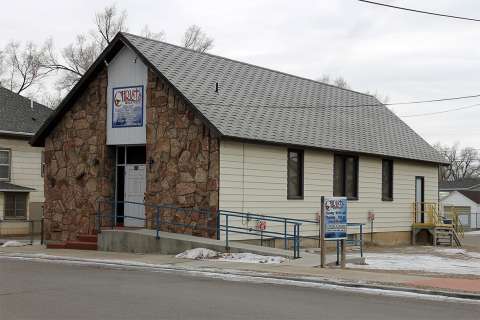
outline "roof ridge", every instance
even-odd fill
[[[353,90],[352,89],[344,88],[330,84],[312,79],[273,69],[233,59],[218,55],[205,52],[200,52],[193,49],[187,48],[182,46],[159,40],[153,39],[122,31],[123,32],[118,32],[124,35],[128,35],[139,38],[179,48],[185,50],[190,51],[197,54],[203,55],[207,55],[213,57],[222,59],[249,66],[263,69],[268,71],[273,72],[300,79],[327,86],[334,87],[334,88],[359,94],[374,98],[378,100],[374,95]]]

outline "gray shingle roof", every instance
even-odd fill
[[[51,114],[52,110],[41,104],[34,102],[34,106],[32,111],[30,99],[26,98],[7,89],[0,86],[0,131],[6,131],[20,133],[34,134],[48,117]]]
[[[371,154],[439,163],[445,163],[445,159],[432,147],[392,112],[372,96],[272,70],[209,54],[201,53],[173,45],[129,34],[123,33],[128,42],[138,51],[186,97],[224,136],[285,144],[299,145],[327,149]],[[220,91],[215,93],[215,85],[218,81]]]
[[[453,181],[441,181],[439,185],[439,189],[442,190],[446,191],[457,190],[467,190],[473,188],[477,186],[480,186],[480,178],[463,178],[465,179],[461,179]]]
[[[17,185],[8,182],[2,181],[0,181],[0,192],[26,192],[35,191],[35,189],[30,188]]]

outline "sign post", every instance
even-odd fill
[[[323,268],[325,267],[326,258],[325,233],[325,212],[324,207],[325,197],[321,195],[321,201],[320,222],[320,227],[319,225],[320,231],[320,244],[321,252],[320,263],[320,267]]]
[[[324,269],[326,261],[326,241],[336,240],[335,241],[341,240],[341,266],[344,267],[346,258],[345,247],[345,241],[347,237],[347,197],[325,197],[321,196],[321,210],[320,225],[321,231],[320,235],[321,253],[321,257],[320,266]]]

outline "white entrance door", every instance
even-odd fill
[[[126,165],[125,170],[125,196],[124,198],[126,202],[144,203],[144,195],[146,187],[146,165]],[[125,203],[124,208],[124,212],[125,216],[124,221],[124,225],[128,227],[145,227],[145,208],[143,205],[130,203]]]

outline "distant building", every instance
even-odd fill
[[[454,181],[447,181],[441,182],[439,186],[440,196],[440,204],[443,209],[443,213],[448,214],[454,211],[458,214],[463,225],[467,228],[480,228],[480,178],[467,178]]]
[[[46,158],[45,193],[46,237],[53,240],[75,240],[79,234],[91,232],[98,199],[110,199],[115,202],[116,224],[143,227],[145,218],[152,219],[154,212],[133,206],[123,201],[169,204],[185,208],[202,208],[213,213],[221,209],[303,219],[315,219],[320,207],[320,196],[346,196],[349,200],[349,222],[367,223],[368,215],[375,212],[375,241],[392,244],[410,242],[413,222],[413,208],[423,208],[423,203],[438,203],[438,167],[447,163],[437,151],[373,96],[237,61],[125,33],[119,33],[31,141],[33,146],[45,147]],[[206,225],[212,226],[207,236],[215,236],[216,214],[208,216],[178,216],[178,232],[201,234],[196,228]],[[416,217],[423,222],[423,209]],[[244,225],[252,223],[246,219]]]
[[[28,141],[51,113],[50,109],[0,86],[0,236],[22,234],[28,232],[29,225],[26,221],[30,219],[41,219],[44,197],[42,161],[43,148],[35,148],[29,145]]]

